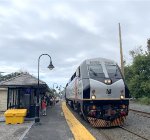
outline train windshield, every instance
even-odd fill
[[[114,78],[115,77],[117,79],[121,79],[122,77],[119,69],[117,65],[112,65],[108,64],[110,65],[105,65],[107,70],[107,72],[110,78]]]
[[[89,75],[91,78],[96,77],[105,77],[103,71],[102,66],[99,64],[95,65],[89,65],[88,67]]]

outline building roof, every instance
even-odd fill
[[[12,78],[8,80],[2,81],[0,83],[0,87],[5,87],[20,86],[37,86],[38,84],[38,79],[35,77],[27,73],[24,73],[20,75]],[[40,80],[39,83],[41,87],[43,85],[47,86],[46,83]]]

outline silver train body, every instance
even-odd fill
[[[93,126],[100,127],[105,127],[121,125],[123,123],[124,119],[128,114],[129,96],[129,91],[124,81],[123,77],[119,68],[116,62],[107,59],[101,58],[97,58],[93,59],[88,59],[83,62],[77,69],[75,73],[72,76],[66,86],[65,96],[66,98],[66,103],[83,115],[85,119],[87,119]],[[95,121],[93,121],[93,119],[97,119],[97,122],[95,126]]]

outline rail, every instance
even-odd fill
[[[132,109],[128,109],[131,111],[137,114],[138,115],[148,118],[150,118],[150,113],[142,111]]]
[[[137,134],[134,132],[122,126],[119,126],[120,128],[135,135],[145,140],[149,140],[149,139]]]

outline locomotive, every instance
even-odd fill
[[[129,91],[127,86],[125,83],[123,76],[119,67],[116,62],[113,61],[108,59],[102,58],[95,58],[91,59],[88,59],[82,62],[78,67],[66,85],[65,92],[66,104],[70,105],[70,106],[86,119],[93,127],[107,127],[118,126],[123,125],[125,119],[128,114],[129,100]]]

